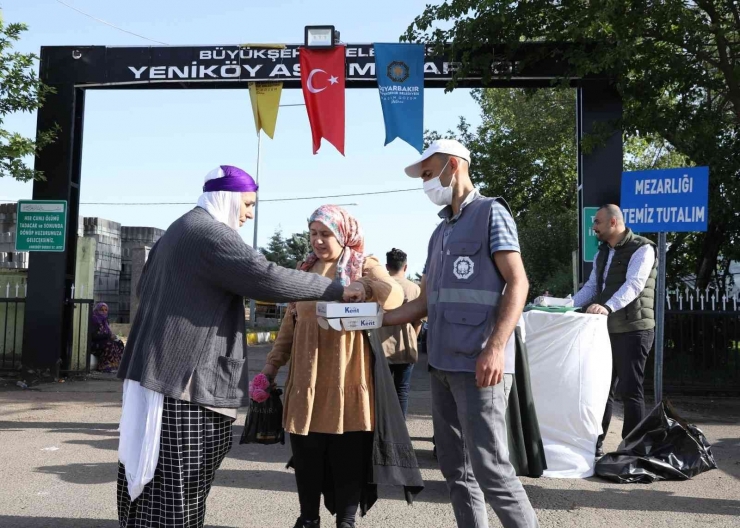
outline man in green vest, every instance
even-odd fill
[[[612,350],[612,382],[602,424],[603,431],[596,444],[596,458],[603,456],[603,444],[611,419],[614,396],[617,388],[624,405],[624,423],[622,431],[623,439],[643,420],[645,413],[643,384],[646,361],[654,339],[655,315],[655,290],[658,264],[655,244],[648,239],[634,234],[625,224],[621,209],[612,203],[601,207],[595,216],[592,228],[601,244],[593,263],[593,270],[587,282],[574,298],[574,306],[586,307],[585,313],[606,315]]]

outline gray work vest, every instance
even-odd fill
[[[437,228],[430,239],[426,272],[426,287],[428,307],[428,332],[427,343],[429,364],[439,370],[462,372],[475,372],[477,358],[484,348],[493,331],[497,314],[497,309],[505,284],[491,257],[489,227],[492,202],[497,199],[508,209],[508,205],[501,199],[485,198],[481,197],[468,204],[462,211],[458,220],[450,225],[444,220]],[[452,230],[444,243],[445,230]]]

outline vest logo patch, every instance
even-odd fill
[[[460,280],[466,280],[471,277],[474,273],[474,263],[469,257],[465,256],[461,256],[456,259],[453,265],[453,272],[456,278]]]

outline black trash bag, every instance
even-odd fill
[[[700,429],[682,419],[668,401],[664,400],[622,441],[616,452],[609,453],[596,462],[595,469],[596,475],[610,481],[621,483],[650,483],[661,480],[687,480],[703,472],[717,468],[710,445]]]
[[[279,443],[285,445],[285,435],[282,423],[283,413],[283,406],[280,397],[283,391],[273,386],[270,390],[270,396],[265,402],[259,403],[252,400],[246,417],[244,429],[240,439],[240,444],[245,444],[254,443],[268,445]]]

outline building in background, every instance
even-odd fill
[[[7,269],[28,269],[28,253],[15,251],[16,230],[17,216],[17,204],[13,203],[8,203],[4,204],[0,204],[0,268]]]
[[[84,237],[96,239],[94,289],[94,302],[105,302],[109,308],[109,321],[114,322],[119,322],[120,306],[119,298],[120,294],[119,290],[121,270],[121,225],[116,222],[100,218],[85,217],[83,221],[84,225]]]
[[[130,323],[130,298],[132,290],[132,257],[137,249],[151,248],[158,239],[164,234],[164,230],[151,227],[125,226],[110,220],[94,217],[80,217],[78,236],[96,240],[93,298],[95,302],[105,302],[109,307],[109,321],[116,323]],[[0,204],[0,269],[28,270],[29,253],[15,251],[16,226],[17,222],[17,203]],[[77,291],[76,298],[89,297],[90,293]]]
[[[119,322],[124,323],[133,323],[131,315],[131,294],[133,290],[132,279],[133,266],[132,262],[134,253],[137,249],[148,248],[150,249],[164,233],[164,230],[150,227],[140,227],[122,226],[120,231],[121,235],[121,267],[119,287]]]

